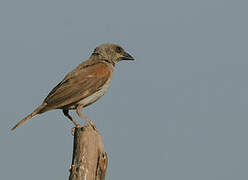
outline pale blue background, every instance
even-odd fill
[[[70,133],[73,124],[64,117],[60,110],[52,111],[35,118],[13,132],[9,132],[12,126],[39,105],[54,86],[81,61],[87,59],[95,46],[105,42],[112,42],[120,44],[137,60],[133,62],[122,62],[116,66],[114,77],[109,90],[103,98],[85,110],[85,114],[95,122],[103,137],[105,148],[110,160],[106,179],[115,180],[137,179],[200,180],[248,180],[248,145],[247,141],[248,133],[248,34],[248,2],[239,0],[170,0],[165,1],[109,0],[105,1],[85,0],[78,1],[46,0],[41,1],[27,0],[0,0],[0,80],[1,84],[0,103],[1,122],[0,127],[0,179],[8,180],[19,179],[68,179],[72,153],[72,137]]]

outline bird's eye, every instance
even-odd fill
[[[93,55],[99,55],[98,50],[98,48],[95,48],[92,54]]]
[[[97,52],[98,50],[98,48],[95,48],[93,52]]]
[[[118,46],[116,48],[116,52],[119,53],[123,52],[122,51],[122,48]]]

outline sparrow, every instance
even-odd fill
[[[11,130],[14,130],[25,122],[29,120],[35,116],[46,112],[51,110],[60,109],[62,110],[64,115],[72,121],[76,127],[80,127],[79,123],[70,116],[69,110],[76,110],[77,115],[91,125],[94,123],[86,117],[82,112],[83,108],[93,103],[103,96],[110,84],[110,83],[116,63],[123,60],[135,60],[132,56],[126,52],[124,50],[120,45],[107,43],[99,46],[95,48],[89,59],[83,62],[77,66],[74,70],[67,74],[61,82],[55,87],[51,91],[40,106],[39,106],[31,113],[15,125]]]

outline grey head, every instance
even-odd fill
[[[92,57],[93,56],[102,60],[107,61],[115,65],[118,62],[122,60],[133,60],[135,59],[120,46],[116,44],[105,43],[107,44],[103,44],[95,48],[94,52],[92,53]]]

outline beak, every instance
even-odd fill
[[[124,52],[123,55],[122,60],[134,60],[134,59],[131,55],[126,52]]]

